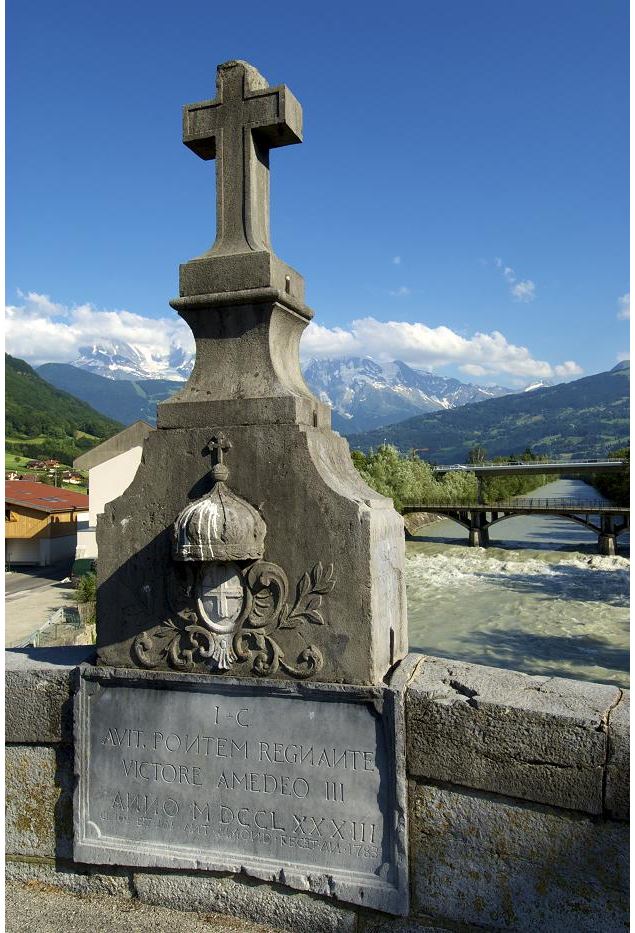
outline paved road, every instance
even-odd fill
[[[59,608],[65,606],[75,606],[75,592],[69,583],[61,582],[68,578],[72,564],[68,562],[59,565],[45,568],[33,568],[29,570],[22,570],[5,575],[5,647],[12,647],[19,644],[42,625]]]
[[[5,893],[5,932],[10,933],[84,933],[91,930],[95,933],[220,933],[281,933],[270,927],[218,914],[204,914],[180,911],[143,904],[136,900],[106,895],[81,896],[60,891],[43,884],[7,882]]]
[[[65,561],[61,563],[43,568],[33,567],[17,569],[5,574],[5,596],[7,600],[23,593],[59,582],[69,575],[72,567],[72,561]]]

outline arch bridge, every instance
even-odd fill
[[[576,522],[597,534],[599,552],[604,555],[614,555],[616,551],[616,541],[618,536],[629,528],[630,509],[601,503],[596,500],[578,500],[569,498],[537,499],[515,499],[488,505],[408,502],[401,508],[402,514],[421,512],[438,514],[452,520],[466,529],[470,546],[488,547],[489,541],[489,528],[505,519],[520,515],[554,515]]]

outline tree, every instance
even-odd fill
[[[487,458],[487,451],[485,447],[477,445],[468,451],[467,460],[468,463],[473,464],[483,463]]]

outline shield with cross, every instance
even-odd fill
[[[242,610],[244,601],[244,588],[239,568],[233,563],[209,563],[202,572],[199,583],[198,606],[200,616],[205,625],[218,634],[227,634],[233,632]]]

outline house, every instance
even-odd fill
[[[30,564],[45,566],[75,555],[78,523],[88,511],[88,496],[72,491],[56,488],[43,483],[21,480],[13,480],[5,482],[5,561],[7,565]]]
[[[82,474],[72,471],[67,470],[62,473],[62,478],[63,482],[72,485],[83,485],[84,481]]]
[[[141,460],[143,442],[154,429],[144,421],[137,421],[125,429],[74,460],[73,467],[89,473],[89,494],[90,500],[87,520],[81,523],[78,532],[76,558],[93,558],[97,557],[96,531],[97,517],[102,514],[107,503],[117,498],[128,488],[136,473]]]

